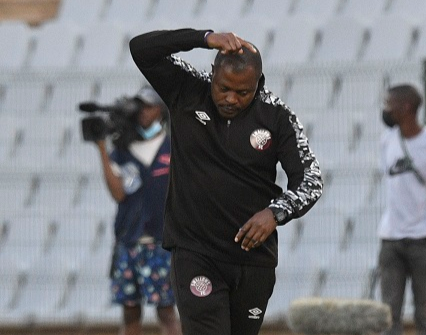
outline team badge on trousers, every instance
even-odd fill
[[[190,289],[193,294],[198,297],[205,297],[209,295],[211,293],[212,289],[212,284],[210,280],[206,277],[204,276],[197,276],[192,279],[190,285]]]

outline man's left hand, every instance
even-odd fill
[[[272,211],[267,208],[253,215],[239,230],[235,238],[235,242],[241,241],[241,248],[248,251],[261,245],[277,227]]]

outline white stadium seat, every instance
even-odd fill
[[[78,49],[81,32],[76,24],[69,22],[52,22],[45,25],[35,31],[36,47],[35,51],[30,61],[30,66],[35,69],[51,70],[54,69],[64,69],[73,65]]]
[[[362,21],[366,24],[370,24],[379,17],[384,14],[388,0],[377,0],[373,1],[369,0],[348,0],[337,14],[346,17],[350,17],[355,18]]]
[[[321,22],[325,22],[337,12],[340,0],[324,0],[320,1],[314,0],[299,0],[294,2],[294,6],[291,10],[291,15],[310,15],[315,16],[316,19]]]
[[[197,23],[197,15],[199,15],[201,10],[203,6],[203,1],[199,0],[184,0],[176,1],[162,0],[158,0],[153,13],[153,17],[150,18],[150,20],[160,22],[165,20],[174,21],[183,28],[190,22]],[[177,12],[180,15],[176,15]],[[204,27],[207,29],[209,27]]]
[[[59,9],[58,10],[58,21],[71,21],[77,24],[82,25],[89,25],[94,23],[100,21],[105,10],[107,2],[106,0],[61,0]]]
[[[112,0],[110,5],[105,14],[104,21],[111,22],[118,22],[121,24],[134,25],[148,20],[149,11],[151,10],[152,1],[128,0]]]
[[[222,26],[225,26],[236,20],[240,18],[245,8],[246,0],[235,0],[231,1],[223,0],[216,0],[214,1],[203,1],[200,9],[200,13],[196,17],[199,22],[210,21],[220,21]]]
[[[20,21],[5,21],[0,23],[0,69],[17,70],[24,66],[28,55],[32,33],[30,28],[24,23]]]
[[[308,17],[294,16],[278,23],[275,27],[275,31],[274,42],[268,56],[264,61],[267,66],[275,67],[279,67],[287,63],[291,64],[308,62],[312,56],[318,37],[318,23]]]
[[[413,24],[406,20],[400,16],[382,16],[371,25],[371,35],[370,40],[365,50],[365,54],[361,57],[363,61],[390,61],[403,60],[407,59],[412,46],[414,35],[414,31]],[[398,22],[397,26],[394,22]]]
[[[418,27],[418,35],[419,33],[418,41],[416,47],[413,51],[413,55],[412,53],[411,58],[413,60],[419,60],[423,61],[426,57],[426,21],[423,21]]]
[[[115,23],[108,23],[105,22],[94,24],[88,27],[83,35],[83,46],[77,60],[77,67],[83,69],[115,68],[119,66],[123,56],[124,52],[128,52],[128,44],[124,29],[119,25]]]
[[[358,60],[361,51],[366,42],[367,34],[367,27],[355,18],[341,17],[336,17],[329,20],[322,28],[322,34],[321,43],[314,57],[313,61],[338,62],[346,62]]]
[[[266,21],[271,24],[277,24],[287,19],[287,17],[290,13],[291,6],[294,1],[292,0],[271,0],[267,1],[261,0],[255,0],[248,2],[250,6],[249,5],[244,13],[243,11],[243,19],[247,18],[250,19],[259,19],[263,21]]]
[[[78,107],[81,102],[95,100],[99,86],[90,78],[81,78],[78,76],[58,79],[53,82],[49,83],[50,92],[46,110],[44,110],[45,115],[56,115],[64,117],[76,117],[79,115],[79,111]]]
[[[425,18],[424,14],[426,11],[426,2],[422,0],[408,0],[410,1],[402,0],[392,0],[386,13],[388,15],[397,15],[405,17],[407,20],[412,21],[417,24],[423,22]]]

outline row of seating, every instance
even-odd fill
[[[267,86],[274,94],[278,96],[297,113],[315,113],[326,111],[332,112],[341,110],[354,111],[369,111],[381,104],[385,89],[390,85],[403,82],[409,82],[417,86],[420,90],[423,84],[422,71],[422,64],[417,62],[407,63],[392,63],[376,65],[357,65],[353,63],[343,66],[319,66],[306,68],[302,66],[277,68],[264,68]],[[30,111],[36,115],[54,117],[62,117],[71,118],[78,114],[84,116],[77,111],[79,103],[90,100],[102,105],[109,105],[114,104],[115,100],[125,95],[132,96],[147,82],[138,70],[120,71],[109,72],[104,69],[103,71],[68,72],[57,73],[53,71],[34,72],[30,71],[4,72],[0,77],[0,116],[14,115],[13,116],[27,115]]]
[[[315,0],[271,0],[267,2],[260,0],[235,0],[231,2],[224,0],[184,0],[179,2],[168,0],[147,0],[143,1],[133,0],[92,0],[89,4],[82,0],[62,0],[58,12],[58,20],[62,21],[71,20],[83,25],[98,21],[116,21],[138,23],[142,21],[177,21],[184,24],[190,20],[197,20],[201,22],[207,20],[212,21],[221,20],[229,22],[237,19],[258,18],[275,22],[280,22],[292,16],[303,15],[313,15],[322,21],[334,16],[357,17],[370,22],[381,16],[400,14],[414,20],[422,21],[425,17],[421,14],[426,10],[426,4],[421,0],[378,0],[374,1],[364,0],[324,0],[320,2]],[[85,10],[81,11],[84,6]]]
[[[47,221],[44,215],[28,215],[15,216],[14,222],[2,223],[2,231],[9,229],[8,233],[3,233],[0,242],[0,264],[2,268],[0,275],[0,320],[3,324],[33,322],[53,323],[79,321],[115,322],[119,319],[118,309],[110,305],[108,291],[108,272],[113,242],[110,218],[106,217],[96,220],[82,213],[71,215],[65,212],[62,217]],[[266,320],[271,321],[284,316],[291,301],[298,297],[312,295],[327,297],[337,296],[352,297],[376,297],[374,277],[378,242],[374,237],[373,231],[377,223],[376,212],[365,213],[353,225],[351,238],[353,243],[344,244],[344,222],[339,222],[340,216],[331,213],[327,216],[320,210],[316,210],[306,221],[298,220],[280,229],[280,263],[277,269],[277,286],[271,301]],[[148,318],[148,322],[155,320]]]
[[[4,172],[17,170],[29,173],[46,173],[58,171],[73,176],[77,180],[83,175],[100,173],[100,165],[97,161],[98,151],[93,143],[84,141],[82,137],[81,121],[76,114],[75,118],[31,117],[24,121],[11,117],[0,117],[0,167]],[[381,122],[379,110],[368,110],[364,112],[353,113],[347,117],[342,116],[343,111],[335,111],[327,114],[303,113],[299,116],[314,151],[321,162],[329,169],[353,169],[357,167],[376,169],[378,165],[378,158],[380,132],[384,127]]]
[[[422,60],[426,55],[426,22],[416,23],[411,22],[401,15],[381,17],[369,24],[355,17],[333,17],[322,23],[308,16],[295,16],[272,24],[270,20],[255,18],[244,20],[237,20],[227,23],[222,20],[216,21],[203,20],[187,24],[179,24],[175,21],[166,21],[142,22],[133,25],[115,22],[104,22],[92,23],[86,27],[79,26],[73,22],[54,21],[37,28],[30,28],[22,22],[3,22],[0,26],[0,43],[3,47],[0,51],[0,68],[19,69],[25,67],[32,69],[63,69],[78,68],[82,69],[121,68],[136,69],[129,52],[128,43],[131,37],[150,30],[191,26],[195,28],[210,28],[220,31],[233,31],[256,44],[261,51],[266,66],[278,66],[288,63],[293,64],[311,62],[359,61],[364,62],[399,60]],[[198,67],[209,69],[215,53],[207,50],[198,49],[191,52],[179,54]]]

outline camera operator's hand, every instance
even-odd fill
[[[102,165],[104,174],[104,178],[105,180],[111,195],[117,203],[123,201],[126,196],[123,186],[122,179],[114,173],[111,166],[111,162],[106,148],[106,140],[98,140],[95,142],[100,152]]]
[[[103,140],[97,140],[93,142],[98,146],[99,150],[103,151],[104,149],[106,153],[107,149],[106,151],[106,140],[102,139]]]

